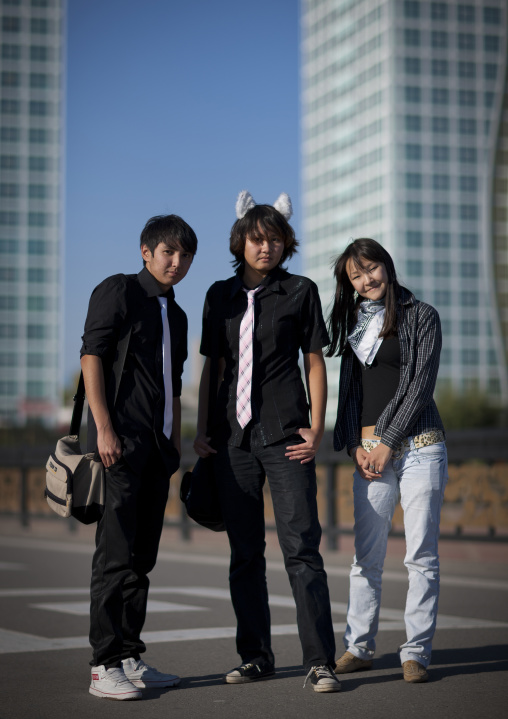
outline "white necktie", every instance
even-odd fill
[[[257,288],[250,290],[243,288],[247,295],[248,303],[247,309],[241,321],[239,337],[239,362],[236,411],[237,419],[242,429],[247,425],[251,418],[251,387],[253,363],[253,342],[254,320],[254,295],[263,288],[259,285]]]
[[[162,347],[163,365],[163,374],[165,394],[164,420],[163,433],[168,439],[171,437],[173,421],[173,412],[172,408],[173,402],[172,374],[171,357],[171,341],[167,310],[167,297],[157,297],[161,308],[161,314],[163,329]]]

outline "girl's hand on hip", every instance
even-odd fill
[[[313,428],[301,428],[296,430],[295,434],[299,435],[306,441],[304,442],[286,447],[287,451],[284,455],[291,460],[298,460],[302,464],[310,462],[314,459],[319,447],[323,433],[312,429]]]

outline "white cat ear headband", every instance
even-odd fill
[[[242,219],[249,210],[256,206],[257,203],[254,200],[251,194],[246,190],[242,190],[238,196],[236,204],[236,214],[238,219]],[[293,213],[292,204],[289,195],[285,193],[281,193],[277,200],[273,203],[273,207],[280,212],[288,222]]]

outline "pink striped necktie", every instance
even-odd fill
[[[251,408],[251,389],[253,358],[254,305],[254,295],[262,288],[259,285],[257,288],[250,290],[243,288],[247,295],[248,304],[247,309],[242,319],[240,327],[239,344],[239,362],[237,392],[236,413],[237,419],[242,429],[246,426],[252,417]]]

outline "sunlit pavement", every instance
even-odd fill
[[[403,682],[396,648],[405,640],[403,614],[407,578],[403,564],[404,540],[390,540],[383,585],[383,600],[376,659],[372,671],[343,676],[341,694],[317,695],[309,686],[304,690],[294,604],[274,534],[268,536],[267,559],[274,648],[278,671],[274,680],[241,686],[224,685],[221,675],[238,664],[234,641],[235,621],[228,594],[228,549],[225,535],[196,530],[193,543],[182,542],[175,530],[164,530],[158,565],[154,571],[144,639],[148,647],[146,662],[183,677],[179,689],[145,691],[141,702],[102,701],[88,694],[90,648],[88,644],[88,585],[93,547],[93,528],[81,527],[72,534],[66,521],[36,521],[26,530],[14,520],[3,519],[0,531],[0,607],[1,719],[30,718],[90,717],[100,707],[102,716],[128,715],[182,717],[332,717],[405,717],[412,715],[444,717],[477,717],[504,713],[508,694],[508,546],[477,543],[447,542],[441,543],[442,579],[439,619],[428,685],[408,685]],[[352,537],[341,537],[341,552],[325,553],[339,657],[347,607],[348,573],[353,551]]]

